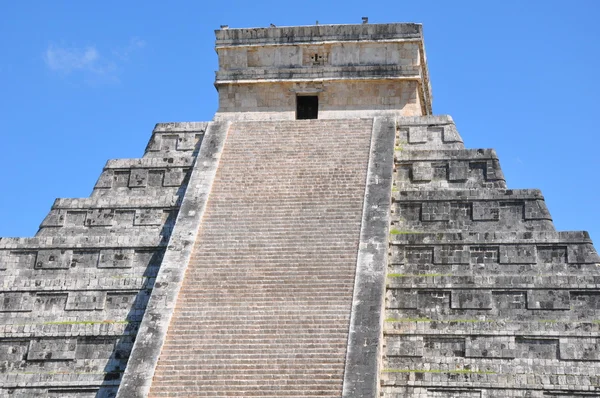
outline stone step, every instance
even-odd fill
[[[150,396],[161,396],[160,391],[167,393],[171,386],[186,386],[185,395],[264,396],[340,396],[341,391],[353,290],[372,124],[372,120],[333,121],[249,122],[231,124],[208,203],[156,371]]]

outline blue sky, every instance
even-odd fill
[[[57,197],[87,197],[108,158],[141,157],[155,122],[211,120],[218,102],[213,84],[217,61],[214,49],[214,31],[222,24],[238,27],[298,25],[338,23],[359,23],[364,15],[373,23],[398,22],[423,22],[434,100],[434,113],[452,115],[468,148],[496,148],[510,188],[541,188],[558,230],[587,230],[600,243],[599,183],[598,126],[595,118],[599,107],[600,1],[414,1],[265,1],[123,2],[29,1],[3,2],[0,26],[0,114],[2,123],[0,169],[0,236],[32,236]]]

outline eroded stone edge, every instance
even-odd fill
[[[117,394],[117,398],[147,397],[150,389],[154,373],[175,307],[177,298],[194,245],[219,163],[220,158],[231,122],[210,122],[191,174],[190,179],[169,244],[166,251],[144,316]]]
[[[391,196],[395,131],[395,120],[391,118],[375,117],[373,126],[362,220],[353,299],[343,385],[343,398],[378,397],[379,364],[381,355],[381,348],[386,267]]]

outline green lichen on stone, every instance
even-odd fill
[[[495,374],[496,372],[491,371],[487,371],[464,369],[449,370],[429,369],[383,369],[383,373],[436,373],[443,374],[441,373],[458,374]]]
[[[451,274],[429,273],[427,274],[407,274],[393,273],[389,273],[387,276],[390,278],[411,277],[449,277],[454,276]]]

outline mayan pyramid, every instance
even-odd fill
[[[142,158],[108,160],[89,198],[57,199],[34,238],[0,238],[0,397],[122,397],[306,397],[531,398],[600,397],[600,261],[587,232],[557,232],[539,189],[509,189],[494,149],[466,149],[451,116],[434,116],[421,24],[359,24],[239,29],[224,27],[216,31],[218,110],[211,122],[157,123]]]

